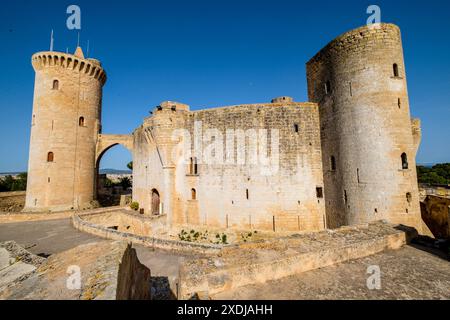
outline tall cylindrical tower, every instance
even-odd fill
[[[320,109],[326,205],[328,225],[334,227],[357,224],[382,219],[415,227],[421,231],[421,221],[415,159],[420,138],[418,125],[418,121],[411,121],[400,28],[391,24],[378,24],[370,27],[365,26],[342,35],[330,43],[307,63],[308,92],[310,100],[319,104]]]
[[[101,129],[101,114],[102,88],[106,80],[106,75],[99,61],[92,59],[85,59],[81,48],[77,48],[74,55],[55,52],[44,52],[36,53],[32,58],[32,64],[36,73],[28,171],[28,181],[25,211],[52,211],[78,209],[88,207],[93,200],[94,192],[95,157],[97,137]]]

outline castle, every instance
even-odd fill
[[[121,143],[133,153],[133,201],[139,202],[141,213],[148,215],[166,215],[168,226],[182,224],[281,231],[314,231],[381,220],[412,226],[421,231],[422,223],[420,212],[415,159],[421,136],[419,119],[411,119],[400,30],[393,24],[380,24],[373,26],[365,26],[346,33],[333,40],[307,63],[308,94],[310,102],[300,103],[289,97],[274,98],[270,103],[250,104],[191,111],[186,104],[165,101],[130,135],[108,135],[102,133],[101,119],[102,105],[102,88],[106,81],[106,74],[99,61],[85,58],[79,47],[73,55],[56,52],[41,52],[32,56],[32,63],[36,73],[29,162],[29,175],[25,211],[78,210],[88,208],[96,197],[98,165],[103,154],[111,147]],[[258,161],[248,161],[253,154]]]

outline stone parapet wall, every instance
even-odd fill
[[[82,219],[79,215],[74,214],[72,217],[72,224],[77,230],[98,236],[105,239],[114,240],[120,240],[142,245],[148,247],[162,249],[166,250],[194,252],[206,254],[219,254],[223,248],[229,246],[224,246],[212,244],[193,243],[160,238],[156,237],[138,235],[117,231],[98,224],[95,224]]]
[[[326,231],[294,236],[277,240],[243,245],[225,250],[221,256],[186,262],[180,270],[180,299],[189,299],[197,294],[211,295],[250,284],[263,283],[296,274],[350,260],[365,257],[389,249],[398,249],[407,243],[408,238],[417,236],[413,229],[410,235],[392,225],[381,222],[371,223],[371,224],[353,227],[345,227],[332,231]]]
[[[55,213],[51,212],[43,213],[33,213],[27,212],[8,214],[0,214],[0,224],[5,223],[13,223],[35,221],[57,220],[62,219],[69,219],[74,213],[73,209],[69,211],[63,211]],[[119,207],[112,207],[110,208],[101,208],[77,212],[78,215],[81,216],[98,213],[103,213],[112,211],[116,211],[122,209]]]
[[[444,198],[449,198],[450,200],[450,186],[441,186],[426,184],[419,184],[419,189],[420,197],[421,201],[425,200],[425,198],[429,195],[436,196]]]

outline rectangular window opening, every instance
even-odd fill
[[[316,191],[317,198],[323,198],[323,189],[322,187],[318,187],[317,186]]]

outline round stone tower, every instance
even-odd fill
[[[420,128],[417,120],[411,120],[400,28],[391,24],[379,24],[359,28],[342,35],[330,43],[307,63],[308,94],[311,101],[319,104],[323,155],[326,206],[328,226],[332,228],[344,225],[353,225],[382,219],[415,227],[421,232],[421,221],[415,159],[420,139]]]
[[[28,180],[25,211],[51,211],[81,209],[89,206],[94,196],[95,157],[97,137],[101,129],[101,114],[102,88],[106,81],[106,74],[99,61],[92,59],[85,59],[81,48],[77,48],[74,55],[55,52],[42,52],[34,54],[32,58],[32,64],[36,73],[35,84],[29,159]]]

